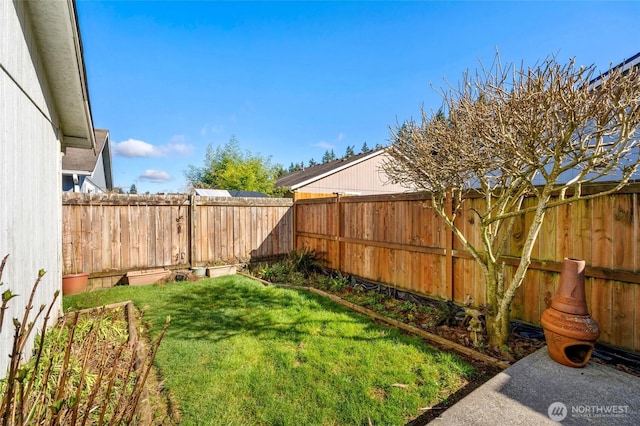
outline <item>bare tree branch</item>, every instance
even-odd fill
[[[508,335],[509,311],[517,290],[522,283],[531,259],[531,253],[547,211],[560,205],[610,194],[621,189],[638,170],[640,154],[640,73],[637,67],[625,70],[616,67],[594,81],[595,67],[577,67],[573,60],[563,65],[552,56],[532,67],[504,65],[497,55],[491,67],[464,73],[461,82],[442,91],[443,109],[427,115],[423,107],[420,122],[408,121],[391,129],[390,159],[383,167],[391,181],[431,192],[433,207],[482,268],[486,281],[487,299],[493,310],[487,322],[493,343],[503,343]],[[520,264],[510,282],[504,282],[504,267],[498,263],[518,216],[533,214],[532,221],[526,229]],[[480,194],[484,203],[473,211],[479,222],[480,239],[472,238],[456,226],[456,216],[463,211],[465,197],[473,192]],[[608,180],[616,183],[596,193],[583,193],[584,184]],[[453,192],[454,204],[450,215],[445,204],[447,190]]]

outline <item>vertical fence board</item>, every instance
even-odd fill
[[[612,316],[611,343],[615,345],[627,347],[632,347],[634,343],[634,309],[636,302],[633,298],[634,294],[634,287],[618,282],[612,282]]]
[[[539,259],[543,261],[552,261],[556,259],[556,245],[557,211],[555,209],[545,211],[545,216],[538,239],[539,239]]]
[[[609,196],[597,198],[593,200],[592,232],[592,265],[596,266],[609,268],[612,267],[613,252],[612,241],[613,231],[612,204]]]
[[[86,211],[84,211],[81,217],[81,242],[80,247],[82,251],[81,256],[82,261],[78,264],[82,266],[82,271],[91,270],[92,266],[91,257],[92,253],[91,240],[91,219],[93,214],[93,210],[90,205]]]
[[[563,257],[570,257],[584,260],[587,264],[592,265],[591,229],[593,209],[593,204],[592,200],[585,200],[582,202],[576,203],[572,218],[573,222],[572,230],[573,248],[573,253],[564,253]]]
[[[613,257],[616,267],[626,270],[634,270],[635,257],[633,248],[634,244],[634,217],[632,199],[631,194],[623,194],[612,199],[613,233],[612,239]]]
[[[633,341],[633,346],[630,348],[636,351],[640,351],[640,287],[636,285],[631,287],[633,287],[633,297],[634,303],[633,322],[634,326]]]
[[[593,279],[591,285],[591,314],[598,323],[600,328],[601,336],[601,340],[608,342],[612,342],[612,324],[613,320],[612,309],[612,281],[600,279]]]
[[[639,194],[635,193],[632,196],[632,208],[634,213],[633,216],[633,227],[634,237],[633,241],[634,253],[634,272],[640,272],[640,198]],[[639,297],[640,294],[636,293]]]
[[[556,253],[553,259],[561,259],[565,257],[577,257],[573,255],[574,251],[573,243],[574,241],[574,235],[572,235],[572,220],[573,212],[575,209],[575,205],[561,205],[555,209],[556,211],[557,223],[556,234],[557,238],[556,249]]]

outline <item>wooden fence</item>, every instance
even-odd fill
[[[91,287],[109,287],[121,279],[127,271],[157,267],[180,268],[218,263],[236,263],[268,258],[288,253],[293,248],[292,231],[292,201],[287,199],[205,197],[182,195],[136,195],[63,193],[63,262],[65,274],[77,271],[91,272]]]
[[[400,195],[351,197],[299,200],[294,205],[294,230],[297,249],[305,246],[324,254],[327,266],[362,278],[429,296],[462,302],[469,296],[477,306],[485,302],[484,280],[479,267],[430,206],[430,199],[425,193]],[[533,253],[533,261],[512,308],[514,317],[538,325],[540,317],[555,290],[563,257],[582,258],[587,262],[586,292],[589,310],[601,326],[601,341],[636,351],[640,350],[640,220],[640,185],[635,184],[616,194],[553,209],[547,212],[546,219]],[[518,218],[505,258],[507,276],[515,271],[532,214]],[[483,200],[471,198],[465,201],[465,212],[457,219],[457,223],[476,245],[480,236],[473,211],[474,206]]]

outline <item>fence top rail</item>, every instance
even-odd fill
[[[410,193],[398,193],[375,195],[356,195],[340,196],[339,199],[340,203],[350,203],[373,202],[404,201],[419,201],[430,200],[430,193],[424,192],[414,192]],[[296,204],[320,204],[335,203],[338,197],[334,196],[332,197],[314,198],[302,199],[296,200]]]
[[[419,192],[386,194],[376,195],[348,196],[301,199],[296,201],[296,204],[302,205],[311,204],[321,204],[334,203],[337,199],[341,203],[383,202],[396,201],[431,201],[431,192],[419,191]],[[600,183],[594,183],[582,186],[582,194],[587,195],[597,193],[611,188],[615,186],[615,182],[602,182]],[[640,193],[640,181],[632,181],[624,187],[616,192],[616,194],[635,194]],[[471,190],[464,195],[465,198],[479,198],[484,195]],[[567,190],[567,196],[571,195],[573,191]]]
[[[219,197],[195,196],[196,205],[214,206],[218,205],[243,206],[268,207],[291,207],[293,204],[293,200],[289,198],[277,198],[255,197]]]
[[[108,205],[112,206],[131,205],[174,206],[187,206],[191,204],[191,201],[194,197],[196,205],[213,206],[217,205],[238,206],[246,206],[267,207],[271,206],[280,207],[289,207],[293,205],[293,199],[275,198],[227,197],[216,197],[194,196],[187,194],[123,194],[107,193],[93,194],[64,192],[62,195],[62,204],[70,206],[74,205],[78,206],[87,205]]]
[[[183,194],[170,194],[162,195],[156,194],[152,195],[142,194],[125,194],[105,193],[95,194],[79,193],[63,192],[62,201],[62,205],[111,205],[115,206],[122,205],[190,205],[189,195]]]

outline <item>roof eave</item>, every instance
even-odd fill
[[[81,40],[74,0],[64,1],[39,1],[27,2],[27,7],[33,23],[33,28],[39,47],[39,53],[47,71],[47,77],[50,89],[59,119],[61,147],[95,148],[95,140]]]

